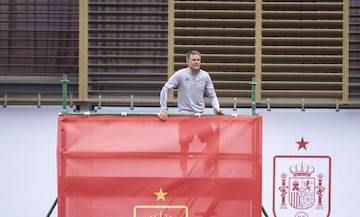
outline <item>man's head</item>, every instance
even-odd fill
[[[186,55],[186,61],[189,68],[194,72],[198,71],[200,69],[201,61],[201,56],[200,52],[195,50],[190,50]]]

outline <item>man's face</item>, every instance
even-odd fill
[[[196,54],[192,54],[194,55],[190,55],[187,63],[188,67],[193,71],[198,71],[200,68],[201,63],[201,59],[200,55]]]

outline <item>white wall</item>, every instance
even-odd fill
[[[360,110],[341,110],[337,112],[333,109],[325,110],[307,109],[304,113],[299,109],[274,109],[269,112],[264,109],[257,109],[258,113],[263,116],[263,204],[269,215],[273,216],[272,209],[273,187],[273,159],[275,155],[326,155],[332,158],[331,195],[331,217],[354,216],[358,211],[358,203],[357,199],[360,194],[360,190],[357,186],[357,181],[360,177],[357,173],[360,169],[359,157],[360,149],[359,139],[360,129]],[[48,106],[40,108],[33,106],[9,106],[5,108],[0,108],[0,147],[1,151],[0,164],[0,216],[7,217],[37,217],[46,216],[57,195],[56,166],[56,143],[57,115],[61,110],[60,106]],[[234,112],[229,108],[225,113],[235,113],[243,115],[251,114],[251,109],[240,109]],[[298,150],[297,142],[303,137],[308,143],[307,150],[302,149]],[[146,108],[141,109],[137,108],[131,112],[144,112],[148,111],[157,112],[157,108],[152,109]],[[113,108],[107,110],[103,108],[99,111],[131,111],[126,108]],[[56,216],[56,210],[51,216]]]
[[[0,108],[0,151],[1,149],[0,166],[1,175],[0,182],[0,216],[7,217],[34,217],[45,216],[57,196],[56,163],[56,153],[57,115],[61,108],[53,107],[46,108],[26,107],[14,107],[10,106],[7,108]]]
[[[331,194],[331,217],[355,216],[353,215],[358,212],[358,197],[360,189],[356,187],[360,176],[356,173],[360,170],[360,147],[359,137],[360,129],[360,110],[340,110],[340,113],[333,110],[307,110],[304,112],[297,110],[274,110],[270,112],[260,112],[263,116],[263,205],[272,217],[272,208],[273,174],[273,157],[276,155],[325,155],[330,156],[332,161]],[[302,149],[298,150],[298,145],[295,141],[299,141],[302,137],[308,142],[306,150]]]

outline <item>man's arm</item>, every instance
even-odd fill
[[[159,118],[162,120],[166,120],[168,119],[167,108],[167,100],[169,89],[165,86],[167,85],[164,85],[160,93],[160,109]]]
[[[171,90],[167,87],[166,83],[162,88],[160,94],[160,111],[167,111],[167,104],[168,92]]]
[[[206,88],[207,94],[211,101],[211,104],[213,108],[215,113],[218,115],[223,115],[224,113],[220,106],[217,96],[212,80],[210,76],[209,75],[208,80],[206,86]]]
[[[178,85],[177,78],[176,72],[174,75],[169,78],[169,79],[162,88],[160,94],[160,111],[159,116],[161,120],[166,120],[168,119],[167,108],[167,104],[168,94],[170,90],[175,88]]]

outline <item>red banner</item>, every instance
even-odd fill
[[[262,120],[261,116],[172,116],[166,121],[161,121],[155,116],[77,115],[60,115],[58,119],[58,145],[57,149],[58,171],[58,217],[174,217],[261,217],[261,162]]]

